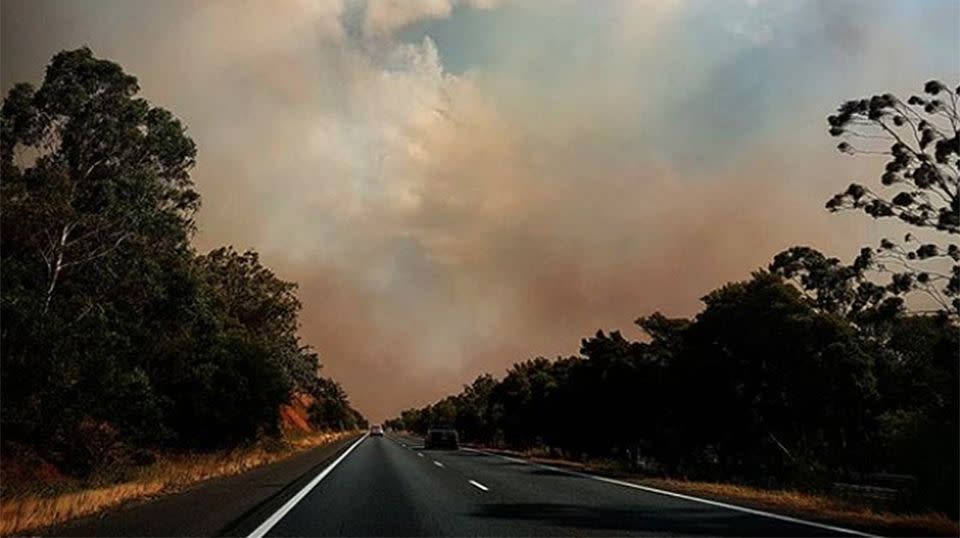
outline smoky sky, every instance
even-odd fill
[[[580,339],[600,329],[620,329],[635,337],[634,318],[657,311],[673,316],[693,316],[704,293],[728,281],[744,279],[784,248],[805,243],[846,259],[889,230],[859,215],[828,215],[822,203],[852,180],[871,181],[883,161],[837,155],[823,119],[843,100],[888,91],[909,95],[932,77],[956,82],[960,60],[960,4],[953,2],[777,2],[770,0],[610,2],[477,0],[345,1],[2,1],[0,73],[4,93],[17,81],[40,82],[46,64],[57,51],[86,45],[138,77],[145,97],[181,117],[200,148],[194,179],[203,197],[195,246],[202,251],[224,244],[256,249],[282,278],[298,282],[303,306],[301,335],[321,353],[325,373],[342,382],[356,405],[374,421],[437,399],[486,371],[498,375],[519,359],[577,353]]]

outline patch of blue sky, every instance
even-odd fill
[[[843,100],[871,93],[915,91],[927,77],[956,77],[960,47],[943,47],[958,38],[958,3],[932,2],[921,10],[911,2],[854,1],[808,2],[795,11],[773,19],[752,19],[741,11],[696,10],[682,39],[704,54],[697,62],[706,73],[700,83],[676,92],[661,109],[662,115],[654,122],[665,127],[649,140],[678,168],[690,170],[713,167],[735,159],[761,142],[789,132],[795,144],[826,137],[823,119]],[[750,31],[767,32],[762,39],[751,39]],[[877,35],[877,28],[885,28],[886,37]],[[907,78],[905,87],[888,87],[903,83],[902,76]]]

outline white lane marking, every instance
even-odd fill
[[[418,452],[417,455],[422,458],[423,457],[424,457],[422,453],[420,452]]]
[[[396,438],[390,437],[390,439],[398,444],[404,448],[405,448],[412,451],[414,449],[409,445],[407,444],[398,438]]]
[[[437,466],[438,467],[443,468],[444,466],[441,462],[434,460],[433,459],[433,464]]]
[[[468,482],[472,485],[483,491],[489,491],[489,488],[480,483],[473,480],[469,480]]]
[[[530,464],[532,463],[527,460],[521,459],[507,456],[499,454],[487,452],[482,450],[466,447],[462,447],[462,450],[494,456],[498,457],[505,460],[517,463]]]
[[[262,538],[315,487],[364,440],[370,435],[366,432],[362,437],[355,442],[336,459],[323,470],[273,514],[269,517],[248,536],[248,538]]]
[[[875,535],[851,529],[801,519],[746,507],[674,492],[628,482],[541,464],[475,449],[465,447],[464,450],[496,456],[509,461],[529,464],[549,470],[591,479],[607,483],[667,496],[701,503],[727,509],[788,522],[856,536],[871,538],[880,538]]]

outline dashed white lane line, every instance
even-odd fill
[[[877,536],[852,529],[824,524],[816,522],[736,505],[669,491],[633,483],[541,464],[472,448],[464,447],[467,451],[495,456],[508,461],[530,465],[553,471],[587,478],[607,483],[666,496],[697,502],[731,510],[788,522],[832,531],[837,533],[870,538],[874,538]]]
[[[423,457],[424,457],[422,453],[420,452],[418,452],[417,455],[422,458]]]
[[[479,489],[483,491],[489,491],[489,488],[480,483],[473,480],[469,480],[468,482],[472,485]]]
[[[434,460],[433,459],[433,464],[437,466],[438,467],[443,468],[444,466],[441,462]]]

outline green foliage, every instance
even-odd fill
[[[66,469],[81,473],[110,462],[111,454],[123,446],[215,447],[278,432],[278,408],[296,391],[310,392],[320,380],[318,356],[301,344],[296,334],[299,308],[295,285],[281,280],[259,262],[256,253],[223,248],[198,257],[189,244],[200,199],[189,176],[197,152],[183,125],[169,112],[138,97],[138,82],[114,63],[96,58],[88,48],[58,53],[50,62],[41,88],[16,84],[3,101],[0,157],[3,237],[0,244],[2,340],[2,424],[4,445],[29,443]],[[347,405],[342,391],[330,397],[346,406],[354,419],[341,427],[353,427],[363,419]]]
[[[368,427],[368,422],[362,415],[351,407],[346,394],[338,383],[330,379],[317,377],[313,382],[307,392],[314,397],[314,401],[308,410],[310,420],[317,428],[332,430],[347,430]]]
[[[209,447],[228,445],[253,437],[260,433],[277,434],[277,407],[288,400],[291,387],[272,358],[269,350],[241,335],[225,334],[212,344],[203,363],[194,364],[179,381],[173,397],[175,426],[180,437],[190,440],[191,445]]]
[[[212,306],[215,310],[224,314],[229,324],[229,329],[242,331],[268,351],[271,358],[289,383],[302,387],[308,385],[316,376],[320,366],[318,357],[300,343],[297,333],[298,325],[298,315],[301,305],[296,295],[296,284],[280,280],[268,269],[260,264],[258,254],[252,250],[239,254],[231,246],[216,249],[197,259],[201,274],[211,293]]]

